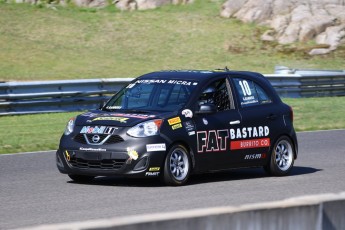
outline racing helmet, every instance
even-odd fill
[[[214,99],[215,91],[216,93],[216,88],[213,86],[209,86],[205,88],[201,95],[199,99],[199,101],[204,101],[204,103],[213,103]]]

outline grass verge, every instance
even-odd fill
[[[66,121],[80,112],[72,113],[60,113],[48,114],[28,115],[1,117],[0,122],[0,130],[3,130],[0,134],[0,154],[22,152],[46,150],[53,150],[57,149],[60,137],[65,129]],[[341,97],[334,97],[330,98],[312,98],[290,99],[282,100],[294,108],[294,123],[296,131],[326,130],[329,129],[341,129],[345,128],[345,121],[344,117],[345,111],[345,100]]]
[[[266,73],[272,73],[275,65],[282,65],[297,68],[344,69],[345,51],[345,46],[339,47],[337,51],[327,55],[311,57],[305,54],[313,44],[301,44],[283,45],[261,42],[260,37],[267,28],[253,24],[245,24],[233,19],[226,19],[219,16],[223,0],[196,0],[194,4],[174,6],[167,6],[154,10],[130,12],[121,12],[110,6],[104,9],[88,9],[73,7],[62,8],[58,6],[54,9],[24,4],[8,4],[0,0],[0,40],[0,81],[72,79],[120,77],[134,77],[149,72],[164,69],[211,69],[227,67],[237,70],[248,70]]]

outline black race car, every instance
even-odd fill
[[[270,175],[281,176],[289,173],[297,156],[298,144],[293,125],[293,111],[289,106],[283,103],[267,79],[260,74],[252,72],[223,70],[225,71],[165,71],[149,73],[135,79],[111,98],[104,106],[97,110],[87,112],[69,120],[56,154],[57,166],[60,172],[68,174],[71,179],[81,182],[87,182],[98,176],[120,175],[138,177],[160,177],[168,185],[184,185],[191,174],[242,167],[263,167]]]

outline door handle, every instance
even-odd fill
[[[274,120],[277,118],[277,115],[273,114],[269,114],[271,115],[267,116],[267,119]]]
[[[230,121],[229,124],[232,125],[240,124],[240,120],[236,120],[234,121]]]

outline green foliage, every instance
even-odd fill
[[[197,0],[194,4],[182,5],[168,5],[155,10],[128,12],[122,12],[111,5],[102,9],[79,8],[70,4],[66,8],[52,3],[50,7],[34,6],[27,4],[9,4],[1,3],[0,8],[0,21],[7,23],[2,23],[0,29],[0,81],[21,80],[37,80],[130,77],[134,77],[152,71],[164,69],[213,69],[228,66],[232,69],[256,71],[266,73],[272,73],[275,65],[283,65],[295,68],[312,68],[343,69],[345,56],[344,49],[340,49],[328,55],[312,57],[305,54],[310,44],[295,44],[288,46],[282,46],[275,43],[268,43],[260,41],[260,37],[266,28],[253,24],[245,24],[237,20],[220,18],[219,13],[223,1],[207,0]]]

